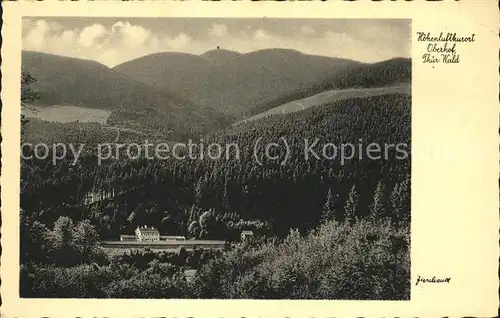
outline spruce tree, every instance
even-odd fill
[[[228,185],[228,180],[227,177],[224,181],[224,186],[222,196],[222,206],[225,211],[231,210],[230,209],[229,202]]]
[[[377,185],[377,186],[374,192],[373,199],[372,203],[371,203],[369,208],[370,214],[370,219],[375,222],[379,222],[381,220],[386,217],[386,201],[385,186],[381,180]]]
[[[390,196],[391,210],[391,214],[393,222],[400,225],[404,226],[408,226],[409,220],[409,194],[408,179],[405,179],[402,183],[397,183],[392,191]]]
[[[323,208],[322,213],[322,221],[325,222],[329,220],[333,220],[335,217],[335,200],[331,188],[329,188]]]
[[[358,208],[359,200],[359,196],[355,188],[354,184],[349,193],[348,199],[346,200],[344,208],[344,217],[345,221],[351,223],[355,221],[356,217],[356,213]]]

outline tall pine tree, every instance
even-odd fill
[[[356,217],[356,213],[358,209],[359,201],[359,196],[355,188],[354,184],[349,193],[348,199],[346,200],[344,208],[344,218],[346,222],[352,223],[355,221]]]
[[[392,191],[390,196],[391,210],[391,218],[394,223],[403,226],[409,226],[410,217],[409,204],[410,204],[409,197],[409,185],[408,187],[409,180],[405,179],[402,183],[397,183]]]
[[[370,215],[370,219],[375,222],[378,222],[382,220],[386,217],[386,205],[387,207],[385,189],[384,183],[381,180],[377,185],[373,196],[373,200],[369,207]]]
[[[322,221],[324,222],[335,219],[335,199],[331,188],[329,188],[326,198],[325,204],[324,204],[322,212]]]

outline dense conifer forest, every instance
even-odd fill
[[[204,298],[409,299],[411,96],[400,94],[385,94],[364,98],[350,98],[289,114],[276,115],[207,133],[196,138],[196,144],[238,145],[216,161],[197,147],[194,159],[127,157],[99,159],[96,152],[99,143],[110,142],[115,136],[98,124],[60,124],[47,135],[44,122],[36,120],[23,121],[22,142],[41,143],[84,144],[85,151],[77,158],[68,154],[53,165],[51,152],[46,159],[21,159],[21,297]],[[116,255],[108,255],[100,247],[100,240],[117,240],[121,234],[131,234],[140,225],[154,226],[162,233],[198,239],[211,239],[227,241],[223,251],[197,249],[177,252],[131,251]],[[154,143],[161,142],[161,133],[150,135],[134,132],[123,133],[121,143],[140,142],[147,137]],[[323,148],[328,143],[337,145],[350,144],[350,158],[332,157],[332,148]],[[254,155],[257,139],[261,145],[280,143],[271,153],[256,160]],[[114,191],[114,196],[91,204],[84,204],[87,193]],[[38,98],[28,88],[36,80],[27,74],[21,101],[26,102]],[[252,230],[257,238],[250,244],[240,244],[240,233],[244,230]],[[369,143],[381,146],[376,161],[366,153]],[[184,274],[189,268],[197,271],[192,279],[187,279]],[[23,149],[24,158],[31,157],[33,150]],[[371,83],[378,80],[361,75]],[[375,74],[386,74],[375,68]]]

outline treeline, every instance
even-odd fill
[[[49,105],[70,105],[91,108],[106,109],[112,111],[108,120],[110,125],[120,125],[125,126],[149,133],[162,130],[175,140],[183,140],[194,137],[213,129],[219,129],[228,118],[221,113],[201,107],[168,91],[165,87],[158,88],[112,70],[96,62],[30,51],[22,51],[22,62],[23,72],[37,81],[28,81],[22,78],[22,95],[27,91],[35,92],[38,96],[29,102],[40,106]]]
[[[108,145],[121,144],[132,144],[136,143],[142,145],[146,141],[154,143],[165,142],[169,142],[169,134],[161,131],[153,132],[138,131],[133,129],[110,126],[93,122],[50,122],[35,118],[26,118],[25,116],[22,130],[21,143],[23,146],[24,155],[29,156],[29,149],[39,144],[37,151],[41,157],[45,154],[45,148],[39,145],[46,145],[50,148],[63,149],[63,145],[67,146],[68,155],[72,156],[69,146],[73,147],[72,151],[77,152],[81,150],[81,155],[97,155],[97,148],[100,144],[103,156],[111,155],[115,155],[115,152],[108,152]],[[121,151],[122,155],[126,151]]]
[[[69,144],[73,144],[75,150],[78,150],[79,146],[83,145],[87,148],[94,147],[98,144],[113,143],[118,135],[117,129],[109,128],[99,123],[74,122],[68,123],[54,122],[50,122],[35,118],[28,118],[27,123],[23,125],[22,143],[30,143],[34,145],[39,144],[46,144],[50,146],[60,143]],[[143,138],[140,134],[131,132],[127,130],[120,131],[119,142],[136,142]]]
[[[47,160],[23,160],[21,172],[21,206],[29,213],[36,215],[37,220],[50,226],[61,216],[71,216],[75,221],[90,219],[102,238],[117,238],[119,234],[129,233],[138,225],[153,225],[166,233],[210,238],[233,239],[242,228],[271,233],[280,237],[285,236],[290,228],[298,228],[302,233],[315,228],[324,217],[326,201],[329,207],[328,214],[340,220],[350,217],[364,218],[374,214],[392,219],[394,224],[406,224],[409,218],[410,157],[400,158],[394,147],[382,150],[382,158],[376,160],[365,157],[359,158],[360,149],[371,143],[382,145],[402,143],[411,152],[411,98],[405,95],[391,94],[366,98],[350,99],[284,116],[274,116],[206,136],[204,143],[216,142],[222,145],[236,143],[240,150],[239,158],[232,156],[218,160],[204,159],[165,159],[109,160],[98,166],[96,156],[83,156],[75,166],[71,165],[73,158],[69,157],[54,166]],[[304,156],[304,141],[317,139],[320,145],[327,142],[338,146],[349,142],[356,146],[353,159],[342,162],[339,157],[332,160],[312,157],[306,160]],[[262,165],[257,164],[252,153],[258,137],[262,146],[277,141],[283,136],[287,141],[290,153],[286,164],[281,164],[285,154],[284,146],[272,153],[279,159],[262,158]],[[88,206],[80,205],[88,191],[100,191],[114,189],[117,197]],[[200,225],[202,215],[209,216],[202,232]],[[321,153],[321,145],[314,150]]]
[[[352,66],[347,67],[335,73],[335,75],[327,77],[315,84],[306,86],[302,89],[279,97],[271,101],[259,104],[252,108],[248,114],[255,115],[286,103],[296,100],[304,98],[330,90],[336,89],[381,87],[398,84],[411,84],[412,64],[410,59],[397,58],[377,63]]]

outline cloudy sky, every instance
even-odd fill
[[[391,20],[297,19],[230,19],[196,18],[77,18],[32,17],[23,19],[23,49],[94,60],[110,67],[138,57],[152,53],[170,51],[199,54],[218,47],[243,53],[266,48],[290,48],[309,54],[348,58],[366,62],[375,62],[397,57],[409,57],[411,50],[411,29],[410,20]]]

